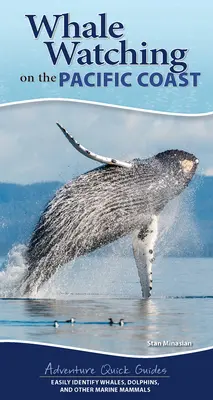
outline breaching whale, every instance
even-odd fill
[[[58,122],[58,126],[69,141],[79,152],[88,157],[105,164],[99,167],[79,176],[59,189],[42,214],[33,232],[26,251],[26,260],[29,267],[23,283],[24,295],[35,293],[55,272],[59,267],[78,257],[89,253],[126,235],[132,235],[133,245],[133,252],[138,270],[143,298],[147,298],[151,295],[152,285],[152,265],[154,261],[154,250],[158,232],[158,219],[159,215],[168,202],[180,194],[187,186],[195,174],[199,161],[193,154],[180,150],[167,150],[147,159],[137,159],[127,162],[101,156],[91,152],[76,141]]]

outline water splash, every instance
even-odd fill
[[[195,257],[201,253],[202,245],[200,234],[194,214],[195,190],[191,188],[180,197],[175,199],[169,203],[161,214],[159,224],[159,231],[160,231],[157,248],[157,254],[161,256],[190,257]]]
[[[27,271],[28,266],[27,265],[24,257],[26,250],[26,246],[20,244],[13,247],[9,253],[6,260],[3,265],[3,269],[0,272],[0,297],[17,297],[21,295],[19,288],[24,277]]]
[[[64,299],[73,298],[73,296],[86,296],[90,298],[95,296],[137,298],[141,297],[140,286],[134,259],[132,252],[132,245],[131,238],[128,237],[108,245],[85,257],[81,257],[76,260],[69,263],[58,269],[51,279],[44,284],[38,292],[36,289],[31,293],[31,298],[51,298]],[[159,236],[157,250],[157,259],[153,267],[153,275],[155,269],[161,262],[162,257],[173,254],[180,255],[187,252],[187,248],[196,249],[200,247],[200,239],[193,213],[194,192],[189,190],[186,194],[172,201],[165,209],[160,217]],[[17,245],[12,248],[8,255],[0,274],[0,297],[23,297],[24,289],[24,279],[28,270],[28,266],[25,259],[26,246],[22,245]]]

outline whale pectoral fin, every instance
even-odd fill
[[[138,270],[143,298],[147,298],[151,296],[152,284],[152,265],[154,261],[154,249],[158,231],[158,220],[157,216],[153,216],[149,223],[144,224],[141,229],[134,232],[133,235],[133,251],[136,263]]]
[[[73,146],[75,149],[88,158],[92,159],[101,163],[107,164],[110,165],[123,167],[128,168],[132,168],[133,164],[131,162],[121,161],[116,159],[103,156],[94,153],[87,149],[75,140],[73,136],[64,128],[57,122],[57,126],[60,128],[64,135]]]

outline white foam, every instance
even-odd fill
[[[0,272],[0,297],[20,297],[20,292],[19,287],[26,273],[27,269],[27,265],[24,257],[26,250],[26,246],[20,244],[15,246],[14,246],[8,254],[7,259],[4,264],[3,268]]]

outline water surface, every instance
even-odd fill
[[[80,267],[76,264],[60,271],[38,295],[44,298],[28,299],[1,298],[0,302],[1,306],[0,323],[0,339],[24,340],[65,345],[88,349],[133,355],[151,355],[189,351],[206,347],[213,345],[213,293],[212,289],[213,273],[213,259],[178,259],[166,258],[159,260],[153,269],[154,287],[152,297],[147,300],[141,299],[140,288],[134,261],[131,257],[114,259],[98,257],[87,257]],[[193,347],[148,347],[148,341],[164,341],[188,341],[193,342]],[[109,326],[107,322],[110,316],[116,321],[123,317],[127,323],[123,328],[118,325]],[[76,317],[76,324],[72,325],[63,322],[71,317]],[[58,320],[60,325],[58,329],[53,328],[53,320]],[[3,283],[3,275],[0,279],[1,288]]]

